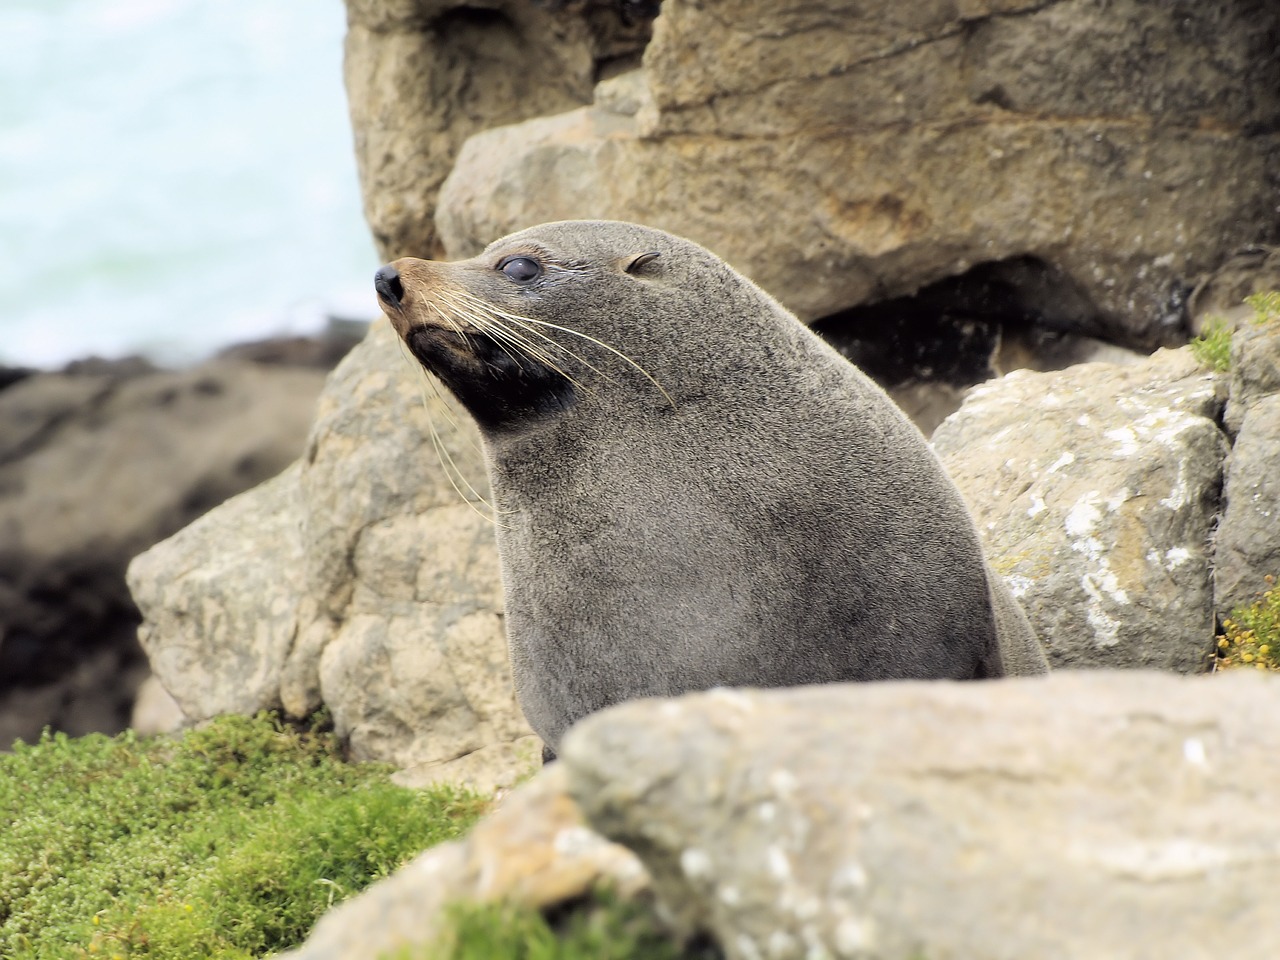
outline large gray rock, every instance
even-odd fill
[[[219,359],[185,371],[158,371],[141,362],[85,362],[60,373],[34,374],[0,391],[0,750],[17,737],[32,740],[46,724],[70,733],[115,732],[124,726],[145,666],[134,636],[139,617],[125,586],[124,570],[131,556],[178,530],[221,501],[278,473],[301,453],[324,372]]]
[[[1223,617],[1236,608],[1250,604],[1267,588],[1266,576],[1280,576],[1280,392],[1253,403],[1245,416],[1230,457],[1224,495],[1226,508],[1215,538],[1214,569],[1214,605],[1218,614]]]
[[[1280,394],[1280,313],[1269,315],[1264,311],[1248,308],[1248,316],[1241,319],[1231,341],[1230,364],[1230,398],[1224,417],[1226,428],[1233,433],[1240,431],[1249,409],[1262,398]]]
[[[934,447],[969,503],[995,569],[1007,579],[1035,627],[1053,666],[1155,667],[1186,672],[1206,669],[1213,635],[1210,541],[1217,514],[1227,440],[1217,424],[1225,386],[1222,378],[1202,368],[1187,349],[1159,351],[1147,361],[1130,365],[1086,364],[1055,373],[1017,372],[974,389],[960,410],[940,426],[933,436]]]
[[[1280,684],[1256,673],[1193,678],[1147,673],[1066,672],[1043,678],[980,683],[902,683],[764,691],[719,691],[668,701],[640,701],[616,707],[580,722],[562,745],[572,791],[594,829],[639,854],[664,905],[687,928],[708,930],[732,960],[831,958],[1011,960],[1163,960],[1264,960],[1280,955],[1273,891],[1280,880],[1280,823],[1265,814],[1280,777],[1280,756],[1259,733],[1280,724]]]
[[[1238,607],[1250,604],[1266,587],[1266,577],[1280,575],[1280,481],[1277,477],[1277,466],[1280,462],[1280,312],[1267,309],[1265,302],[1251,301],[1238,325],[1231,341],[1230,394],[1224,417],[1225,427],[1237,436],[1227,468],[1224,493],[1225,511],[1215,538],[1214,591],[1215,609],[1223,617]],[[1280,264],[1280,256],[1269,256],[1263,265]],[[1256,284],[1256,276],[1250,275],[1249,280]]]
[[[478,130],[589,103],[595,79],[638,54],[649,36],[649,21],[628,22],[619,15],[619,4],[591,0],[539,5],[516,0],[347,0],[348,22],[344,70],[366,216],[383,257],[428,256],[440,250],[433,222],[436,196],[464,138]]]
[[[299,717],[325,704],[356,759],[381,759],[403,767],[422,764],[445,776],[445,764],[482,748],[511,743],[530,734],[516,703],[507,662],[496,548],[481,499],[488,494],[478,437],[466,414],[432,390],[409,365],[388,325],[381,321],[334,372],[324,390],[303,460],[275,481],[213,511],[194,526],[138,557],[130,568],[130,589],[147,619],[140,633],[157,675],[191,719],[278,706]]]
[[[1039,305],[1046,321],[1145,345],[1177,342],[1183,335],[1185,290],[1242,244],[1274,237],[1280,121],[1280,7],[1260,0],[1223,6],[1078,1],[986,0],[961,5],[935,0],[890,5],[665,0],[639,73],[598,85],[591,107],[476,133],[465,143],[440,194],[437,225],[449,255],[469,256],[498,236],[539,221],[590,216],[642,221],[691,238],[715,250],[808,321],[872,300],[898,296],[984,263],[1032,260],[1048,267],[1055,286]],[[426,109],[426,86],[398,106],[396,116],[411,118]],[[374,189],[373,203],[409,202]]]
[[[297,509],[299,467],[295,464],[272,480],[230,500],[132,561],[128,569],[128,583],[144,617],[138,636],[156,677],[189,719],[202,720],[223,713],[253,713],[279,704],[280,677],[298,632],[304,570]]]

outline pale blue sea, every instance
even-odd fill
[[[341,69],[345,14],[341,0],[0,0],[0,364],[50,367],[90,354],[112,357],[140,351],[164,363],[188,363],[234,341],[320,329],[327,314],[366,318],[376,314],[369,277],[378,264],[361,213]]]

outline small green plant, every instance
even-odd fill
[[[657,924],[649,907],[603,894],[563,911],[558,919],[549,919],[537,910],[506,905],[458,906],[451,913],[447,932],[436,946],[393,955],[396,960],[579,960],[710,960],[723,956],[715,947],[702,943],[681,947]]]
[[[298,944],[324,910],[399,866],[422,849],[464,832],[486,808],[484,799],[449,787],[416,792],[390,784],[386,766],[344,764],[333,734],[295,729],[265,714],[255,718],[224,716],[177,739],[46,735],[35,745],[16,744],[13,754],[0,757],[0,956],[8,960],[81,960],[86,957],[239,960],[267,955]]]
[[[1216,669],[1249,668],[1268,671],[1280,671],[1280,592],[1274,576],[1267,576],[1267,588],[1251,606],[1236,609],[1231,616],[1223,620],[1223,633],[1217,637]]]
[[[1200,335],[1190,341],[1192,353],[1200,363],[1216,371],[1225,372],[1230,368],[1230,353],[1233,328],[1223,317],[1214,315],[1207,318]],[[1247,296],[1244,301],[1254,311],[1250,322],[1255,325],[1263,325],[1280,321],[1280,291],[1266,291]]]
[[[1211,316],[1206,322],[1200,335],[1189,342],[1193,356],[1203,365],[1221,373],[1230,368],[1230,346],[1233,331],[1229,323],[1221,317]]]
[[[1254,311],[1253,323],[1260,325],[1280,320],[1280,291],[1267,291],[1254,294],[1246,297],[1245,301]]]

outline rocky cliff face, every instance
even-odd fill
[[[1241,245],[1276,238],[1280,185],[1280,10],[1263,0],[1214,5],[990,0],[959,5],[931,0],[888,6],[665,0],[637,70],[616,76],[645,42],[644,22],[623,28],[620,4],[415,4],[353,0],[347,72],[368,211],[385,253],[469,255],[506,232],[545,220],[604,217],[646,222],[695,239],[720,253],[807,320],[905,294],[980,266],[1028,294],[1027,321],[1147,347],[1181,340],[1191,287]]]
[[[433,255],[443,250],[434,224],[436,195],[466,137],[492,126],[564,111],[591,102],[593,85],[602,77],[636,65],[650,33],[651,11],[601,0],[534,3],[511,0],[465,3],[454,0],[349,0],[345,76],[367,218],[383,258]]]

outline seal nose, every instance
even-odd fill
[[[374,285],[379,296],[393,307],[399,307],[404,295],[404,289],[398,272],[393,265],[384,265],[375,272]]]

